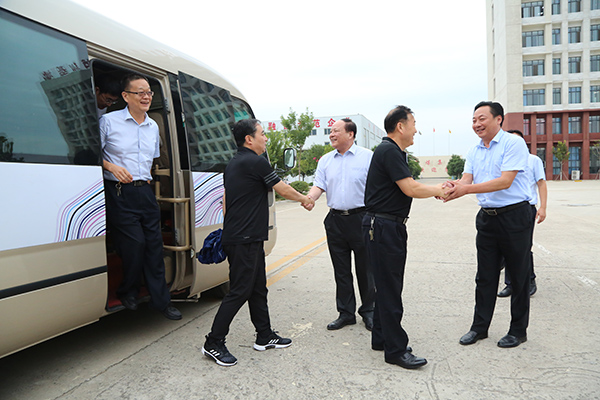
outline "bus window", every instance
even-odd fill
[[[3,84],[0,105],[3,115],[0,136],[0,161],[36,163],[99,165],[99,149],[98,124],[95,112],[95,102],[92,90],[90,65],[85,43],[72,37],[44,27],[0,9],[0,53],[2,57],[0,72]]]
[[[181,95],[188,137],[188,146],[190,154],[191,170],[197,172],[223,172],[228,162],[236,152],[237,147],[231,133],[233,119],[232,100],[228,91],[186,74],[180,72],[179,76],[180,80]]]
[[[250,107],[247,103],[242,100],[233,97],[233,103],[235,122],[239,121],[243,119],[254,118],[254,115]]]

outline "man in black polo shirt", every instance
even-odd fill
[[[372,350],[384,350],[385,361],[409,369],[419,368],[427,363],[425,359],[414,356],[408,344],[408,337],[401,325],[403,313],[402,294],[407,248],[407,234],[405,223],[409,216],[412,198],[445,197],[442,186],[428,186],[415,181],[409,169],[406,148],[413,144],[416,130],[414,117],[411,110],[404,106],[398,106],[389,112],[384,121],[387,137],[383,138],[381,144],[375,149],[368,173],[365,192],[365,204],[367,211],[362,224],[363,234],[377,289],[374,314],[374,324],[372,332]]]
[[[210,332],[202,349],[203,354],[214,359],[219,366],[231,366],[236,364],[237,360],[228,350],[225,345],[225,339],[234,316],[248,300],[251,319],[257,333],[254,349],[260,351],[272,348],[284,348],[291,345],[290,339],[280,337],[271,327],[267,303],[267,295],[264,246],[264,241],[268,239],[268,192],[271,187],[284,198],[307,204],[314,204],[313,200],[299,193],[281,180],[275,173],[266,159],[260,155],[266,151],[267,138],[258,120],[254,119],[246,119],[236,123],[233,129],[233,135],[238,146],[238,151],[225,169],[224,178],[225,193],[224,222],[222,244],[230,265],[230,291],[224,298],[216,315]]]

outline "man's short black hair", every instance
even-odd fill
[[[111,79],[105,75],[99,75],[95,80],[95,85],[99,90],[100,94],[108,94],[115,97],[119,98],[123,90],[120,85],[118,81],[114,79]]]
[[[131,73],[127,75],[121,80],[121,87],[123,91],[127,90],[129,87],[130,82],[137,80],[142,79],[149,83],[149,82],[148,78],[144,76],[137,73]]]
[[[504,119],[504,112],[503,108],[501,104],[497,102],[486,101],[482,101],[476,105],[474,109],[474,113],[478,108],[485,106],[486,106],[490,107],[490,111],[494,118],[498,116],[502,117],[501,121],[500,126],[502,126]]]
[[[245,137],[248,135],[254,137],[257,130],[257,125],[261,123],[259,120],[251,118],[247,119],[244,119],[237,122],[232,129],[232,133],[238,147],[243,145],[245,141]]]
[[[394,132],[398,123],[402,121],[408,120],[408,115],[413,113],[411,109],[405,106],[400,105],[391,110],[385,118],[384,122],[384,126],[385,130],[388,134]]]
[[[522,138],[524,138],[524,136],[522,132],[518,130],[509,130],[506,132],[516,134],[520,136]]]
[[[345,131],[349,132],[353,132],[353,137],[356,138],[357,128],[356,124],[350,119],[348,118],[342,118],[341,121],[345,122],[344,127]]]

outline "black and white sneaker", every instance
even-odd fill
[[[278,335],[276,331],[272,331],[268,337],[262,338],[257,336],[257,338],[253,348],[258,351],[264,351],[268,349],[279,348],[284,348],[288,347],[292,344],[292,340],[288,338],[283,338]]]
[[[237,359],[230,353],[225,345],[225,339],[217,341],[212,340],[206,335],[206,341],[202,349],[202,353],[206,356],[212,358],[218,365],[223,366],[232,366],[237,364]]]

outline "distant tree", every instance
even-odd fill
[[[560,174],[560,180],[562,180],[564,175],[563,168],[565,162],[568,161],[570,153],[568,150],[568,146],[567,145],[566,140],[561,142],[560,141],[554,146],[552,150],[553,154],[560,163],[561,167]]]
[[[24,158],[17,158],[13,157],[13,150],[14,142],[8,138],[2,133],[0,133],[0,161],[17,162],[22,162]]]
[[[419,179],[422,171],[422,167],[420,165],[418,158],[413,155],[412,153],[408,153],[408,165],[412,175],[413,179]]]
[[[314,126],[314,116],[307,108],[305,113],[301,113],[298,117],[297,113],[290,108],[290,111],[287,117],[281,116],[281,123],[287,131],[286,135],[291,146],[296,149],[298,161],[302,159],[302,149],[305,143],[306,139],[310,134]],[[303,176],[301,163],[298,163],[298,175]]]
[[[462,175],[464,168],[465,160],[458,155],[453,154],[447,165],[447,171],[450,176],[454,179],[459,179]]]
[[[318,162],[323,155],[333,150],[333,147],[330,145],[325,145],[314,144],[310,148],[303,151],[299,164],[301,168],[298,169],[302,171],[302,176],[309,176],[315,173],[317,166]],[[292,174],[296,174],[300,175],[297,167],[296,169],[292,170]]]
[[[274,170],[280,172],[280,176],[283,176],[284,161],[283,156],[284,149],[289,146],[288,139],[284,131],[267,131],[266,135],[269,139],[267,143],[267,150],[271,164]]]

